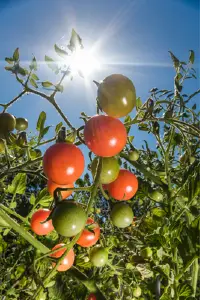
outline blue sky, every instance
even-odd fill
[[[4,70],[4,58],[11,55],[16,47],[20,48],[21,59],[25,61],[30,60],[33,53],[40,62],[44,59],[45,54],[54,57],[53,44],[67,42],[70,36],[71,29],[74,28],[80,35],[86,48],[95,47],[101,62],[103,63],[101,70],[92,74],[92,78],[98,81],[113,73],[121,73],[131,78],[137,90],[137,96],[141,97],[144,102],[147,98],[149,89],[156,86],[161,89],[172,89],[174,72],[168,53],[169,49],[182,60],[187,60],[189,48],[195,50],[197,57],[199,52],[199,0],[193,0],[112,0],[106,1],[84,0],[76,0],[72,1],[64,0],[0,0],[0,70],[1,98],[0,102],[5,103],[9,101],[20,92],[21,88],[12,75]],[[64,112],[75,126],[83,124],[79,118],[80,112],[84,111],[89,115],[95,114],[96,87],[92,83],[88,86],[82,78],[77,77],[71,82],[65,82],[66,87],[63,94],[58,95],[57,100]],[[29,129],[35,133],[36,121],[40,112],[46,110],[48,125],[56,125],[61,119],[50,105],[45,100],[29,94],[8,110],[18,117],[22,116],[29,119]],[[58,77],[53,77],[50,69],[41,63],[39,74],[41,80],[58,80]],[[133,132],[136,146],[140,147],[145,136],[134,127]],[[199,86],[198,80],[186,85],[187,89],[193,93]],[[196,58],[196,68],[199,64],[199,58]]]

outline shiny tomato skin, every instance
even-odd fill
[[[96,294],[91,294],[88,296],[88,300],[96,300],[97,299],[95,295]]]
[[[78,241],[77,240],[77,244],[81,246],[82,247],[90,247],[96,244],[99,239],[100,235],[100,228],[98,224],[94,222],[95,221],[91,218],[88,218],[86,223],[87,225],[92,224],[95,226],[95,227],[92,232],[86,229],[84,229]]]
[[[66,256],[65,256],[63,260],[57,268],[58,271],[65,271],[71,268],[74,262],[75,256],[73,249],[70,249],[70,250]],[[64,247],[62,250],[58,250],[58,251],[50,255],[51,257],[58,258],[62,256],[66,250]],[[51,249],[54,250],[63,246],[65,245],[62,243],[60,244],[58,244]],[[52,263],[53,266],[55,266],[55,263]]]
[[[45,175],[52,181],[58,184],[64,185],[69,184],[75,181],[82,175],[84,168],[84,157],[80,149],[76,145],[68,143],[58,143],[49,147],[46,151],[43,158],[43,167]]]
[[[126,143],[127,137],[127,133],[125,127],[121,121],[112,117],[103,115],[96,115],[91,118],[86,124],[84,130],[84,136],[85,142],[89,149],[98,156],[105,157],[111,157],[117,155],[124,147]]]
[[[54,196],[54,190],[59,187],[62,188],[73,188],[74,186],[73,184],[61,185],[59,185],[50,180],[48,180],[47,185],[48,190],[51,195]],[[62,200],[63,199],[64,199],[68,197],[72,194],[73,191],[71,190],[67,191],[61,191]]]
[[[134,174],[127,170],[123,169],[121,169],[118,176],[116,180],[108,185],[108,191],[110,196],[117,200],[128,200],[132,198],[136,193],[138,189],[138,182],[137,178]]]
[[[41,222],[44,222],[49,216],[51,212],[49,209],[39,209],[39,210],[35,212],[32,216],[31,221],[31,227],[32,231],[38,235],[46,235],[50,233],[50,232],[54,230],[54,228],[52,224],[52,220],[50,220],[42,224]]]

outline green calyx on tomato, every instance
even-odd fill
[[[133,291],[133,296],[136,297],[136,298],[141,296],[142,291],[140,287],[138,286],[134,288]]]
[[[133,216],[134,218],[133,212],[130,206],[124,203],[118,203],[120,204],[116,204],[113,208],[110,215],[112,223],[117,227],[122,228],[124,228],[130,226],[133,221]]]
[[[135,88],[131,80],[125,76],[118,74],[112,74],[104,79],[100,84],[98,88],[98,98],[99,104],[103,111],[108,115],[116,118],[120,118],[125,116],[131,112],[136,105],[136,95]]]
[[[130,152],[129,155],[129,159],[132,161],[137,161],[139,157],[139,151],[135,150],[134,150]]]
[[[16,124],[15,126],[16,130],[23,131],[27,129],[28,127],[28,120],[24,118],[16,118]]]
[[[162,193],[161,193],[158,191],[153,191],[150,195],[151,198],[157,202],[161,202],[163,200],[163,196]]]
[[[147,248],[142,249],[140,253],[142,257],[147,259],[151,258],[153,253],[151,248],[149,247],[145,247]]]
[[[102,158],[102,168],[100,176],[100,182],[103,184],[108,184],[114,181],[118,176],[120,168],[118,161],[115,157],[111,157],[107,158]],[[92,162],[91,167],[93,177],[95,176],[97,167],[98,159],[96,156]]]
[[[92,264],[96,267],[103,267],[108,261],[108,251],[104,248],[100,246],[97,246],[93,248],[90,252],[90,260]]]
[[[58,204],[54,209],[52,215],[52,222],[54,227],[58,234],[63,235],[61,236],[71,237],[76,235],[84,228],[86,221],[87,217],[85,212],[82,207],[74,202],[65,200],[61,201],[63,202],[58,203]]]
[[[0,113],[0,132],[5,134],[9,132],[14,130],[15,129],[16,121],[14,116],[8,113]]]

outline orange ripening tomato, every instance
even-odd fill
[[[84,136],[85,142],[89,149],[98,156],[105,157],[111,157],[120,153],[126,144],[127,136],[126,128],[121,121],[112,117],[103,115],[96,115],[91,118],[86,124],[84,130]]]
[[[43,167],[45,175],[52,181],[60,185],[70,184],[78,179],[82,175],[84,168],[84,157],[80,149],[75,145],[67,143],[58,143],[49,147],[46,151],[43,158]]]
[[[39,210],[35,212],[32,216],[31,221],[31,227],[32,231],[38,235],[46,235],[50,233],[50,232],[54,230],[54,228],[52,224],[52,220],[48,220],[47,222],[43,223],[40,222],[44,222],[49,216],[51,212],[49,209],[39,209]]]
[[[48,190],[51,195],[54,196],[54,193],[55,189],[60,187],[61,188],[73,188],[74,186],[73,184],[63,185],[59,185],[50,180],[48,180],[47,185]],[[71,190],[67,191],[67,190],[65,191],[61,191],[62,200],[63,199],[64,199],[68,197],[72,194],[73,191]]]
[[[99,225],[95,222],[94,221],[92,218],[88,218],[86,224],[88,225],[92,224],[92,232],[86,229],[84,229],[80,237],[77,242],[77,244],[83,247],[90,247],[96,244],[99,239],[100,235],[100,229]]]
[[[138,189],[138,182],[137,178],[134,174],[127,170],[123,169],[121,169],[117,178],[115,181],[109,184],[108,185],[108,191],[110,196],[117,200],[128,200],[132,198],[136,193]]]
[[[75,256],[73,249],[70,249],[70,250],[66,256],[64,258],[60,264],[57,268],[58,271],[65,271],[71,268],[74,262]],[[66,250],[66,248],[61,249],[63,250],[58,250],[58,251],[52,254],[50,254],[51,257],[58,258],[62,256]],[[61,243],[54,246],[52,250],[54,250],[61,247],[65,245],[66,244]],[[52,263],[53,266],[55,266],[55,263]]]

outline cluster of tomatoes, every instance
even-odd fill
[[[127,132],[125,126],[118,118],[123,117],[132,111],[136,103],[135,89],[131,81],[126,77],[122,75],[111,75],[105,79],[98,87],[98,101],[101,108],[108,115],[96,115],[90,118],[86,123],[84,129],[84,140],[86,145],[96,156],[91,164],[92,175],[95,176],[98,162],[98,157],[102,157],[102,167],[100,177],[100,183],[110,196],[116,200],[124,201],[132,198],[138,190],[138,181],[135,175],[129,171],[120,168],[117,156],[123,149],[126,144],[127,138]],[[52,212],[46,209],[41,209],[35,212],[32,217],[31,224],[32,230],[39,235],[45,235],[49,233],[54,229],[61,235],[67,237],[73,237],[82,231],[77,244],[83,247],[90,247],[96,244],[100,237],[100,230],[99,226],[92,218],[88,218],[84,210],[80,204],[70,200],[66,200],[72,193],[75,181],[81,176],[84,170],[84,157],[80,149],[74,144],[63,142],[59,142],[48,148],[43,157],[43,170],[48,179],[47,187],[49,192],[53,195],[56,188],[70,188],[60,193],[63,200],[57,203]],[[120,228],[124,228],[130,225],[133,221],[133,213],[131,207],[123,202],[121,202],[113,206],[110,217],[113,224]],[[90,252],[90,260],[94,266],[101,267],[107,263],[108,257],[108,253],[105,248],[98,246],[94,246]],[[73,265],[74,259],[74,252],[72,248],[58,267],[58,271],[64,271],[68,269]],[[62,256],[66,249],[63,248],[50,255],[55,258]],[[54,250],[65,245],[59,244],[52,249]],[[51,213],[51,219],[47,219]]]

